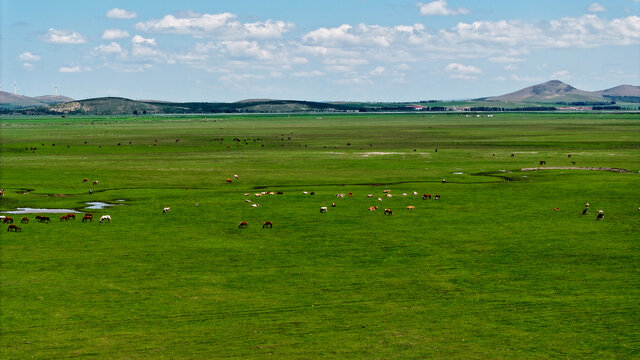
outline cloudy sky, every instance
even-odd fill
[[[583,1],[579,0],[439,0],[435,1],[375,0],[245,0],[223,1],[188,0],[174,1],[1,0],[0,83],[4,91],[14,92],[14,81],[20,94],[31,96],[58,93],[78,99],[107,96],[178,101],[235,101],[250,98],[271,98],[321,101],[328,100],[374,101],[413,101],[425,99],[459,99],[502,94],[556,78],[584,90],[600,90],[623,84],[640,85],[640,0]]]

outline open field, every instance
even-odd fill
[[[12,215],[22,232],[0,232],[0,359],[134,358],[187,359],[219,358],[370,359],[630,359],[640,358],[640,114],[531,114],[525,113],[476,118],[455,114],[136,118],[0,118],[0,187],[7,189],[0,201],[1,212],[21,207],[74,209],[95,214],[93,222],[58,221],[60,214],[50,214],[51,224],[36,223],[35,214]],[[630,172],[559,169],[520,172],[524,168],[539,167],[542,159],[548,167],[622,168]],[[84,210],[88,200],[119,204],[102,210]],[[440,194],[440,200],[422,200],[423,193]],[[104,213],[113,217],[109,224],[96,221]],[[604,221],[595,221],[598,208],[604,210]],[[267,219],[275,224],[272,229],[261,229]],[[587,215],[580,216],[587,201],[591,205]],[[254,196],[268,190],[284,194]],[[248,229],[237,229],[240,221],[248,221]],[[29,224],[20,224],[20,217],[29,216]],[[393,216],[383,215],[385,207],[393,210]]]

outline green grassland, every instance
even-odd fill
[[[179,359],[247,358],[342,359],[627,359],[640,358],[640,116],[636,114],[522,114],[469,118],[458,114],[328,115],[107,118],[0,118],[0,187],[7,189],[0,203],[2,212],[20,207],[75,209],[95,214],[93,223],[60,222],[54,213],[50,224],[37,223],[30,213],[20,233],[0,231],[0,359],[136,358]],[[626,173],[566,169],[520,172],[522,168],[537,167],[541,159],[550,167],[611,167],[631,170]],[[91,211],[83,209],[88,200],[121,205]],[[421,200],[422,193],[439,194],[441,200]],[[97,216],[110,214],[113,222],[100,224]],[[605,210],[605,221],[595,221],[597,209]],[[587,216],[580,216],[586,202],[592,204]],[[272,230],[260,227],[267,219],[274,223]],[[284,194],[254,196],[268,190]],[[335,194],[351,192],[353,197],[337,198]],[[241,220],[249,223],[248,229],[237,229]],[[384,216],[383,208],[393,209],[393,216]]]

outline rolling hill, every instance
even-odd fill
[[[577,89],[572,86],[557,80],[553,80],[545,83],[532,86],[507,94],[499,96],[484,98],[483,100],[493,101],[516,102],[554,103],[565,102],[576,102],[580,101],[587,102],[602,102],[606,99],[601,95],[594,92],[590,92]]]
[[[73,99],[65,96],[53,95],[47,95],[34,97],[30,97],[22,95],[14,94],[8,92],[0,91],[0,108],[16,109],[23,108],[44,106],[59,103],[73,101]]]

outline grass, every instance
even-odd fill
[[[23,224],[21,233],[2,232],[0,239],[0,358],[107,358],[329,358],[404,359],[569,358],[628,359],[640,357],[638,246],[640,191],[640,117],[636,114],[499,114],[490,119],[447,115],[392,115],[139,118],[14,118],[0,121],[0,186],[7,189],[0,210],[22,207],[83,208],[86,201],[126,200],[123,205],[93,211],[94,215],[111,214],[112,224],[59,222]],[[630,169],[630,173],[575,170],[518,171],[524,167],[536,167],[541,159],[551,166],[612,167]],[[441,194],[441,200],[423,200],[411,192]],[[605,221],[594,222],[596,209],[605,209]],[[585,202],[592,204],[589,216],[580,216]],[[252,195],[264,191],[283,191],[283,195]],[[267,219],[275,223],[271,231],[260,228]],[[250,223],[246,231],[236,228],[241,220]],[[394,216],[383,216],[382,208],[393,208]],[[83,184],[81,179],[100,180],[98,185]],[[353,197],[337,198],[334,194],[353,192]],[[378,201],[389,188],[393,197]],[[319,207],[337,204],[321,215]],[[246,199],[261,205],[252,209]],[[240,178],[227,185],[234,173]],[[376,213],[366,209],[380,204]]]

